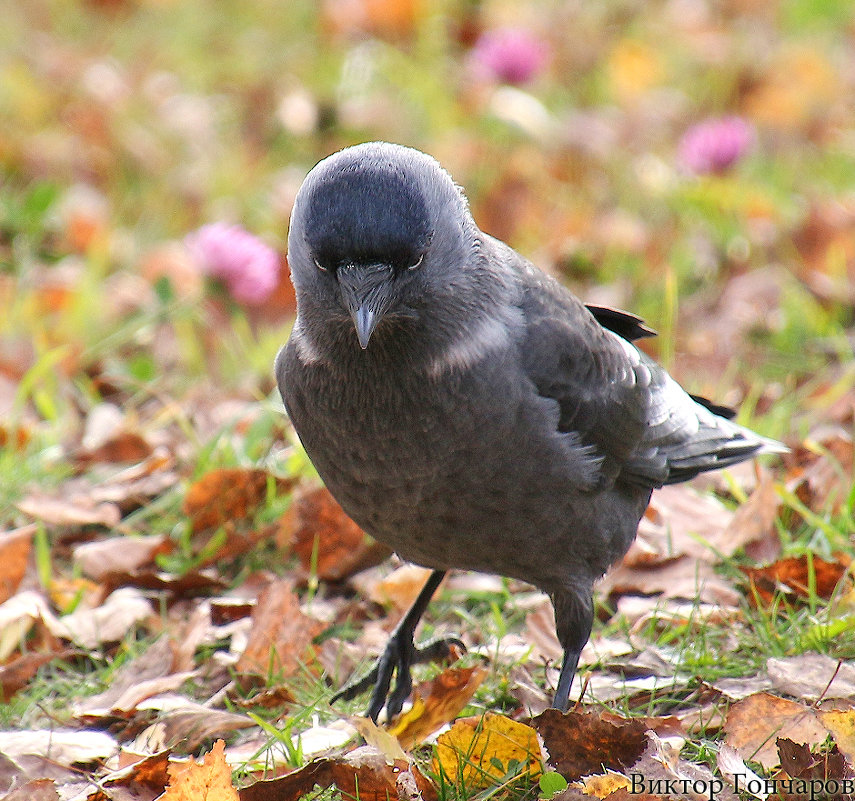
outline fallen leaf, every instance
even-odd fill
[[[184,696],[172,693],[164,694],[148,698],[137,703],[136,708],[137,713],[153,712],[157,713],[155,722],[144,729],[133,741],[133,750],[145,753],[175,748],[180,745],[183,751],[192,752],[214,737],[232,736],[236,730],[252,727],[256,725],[249,717],[210,707],[192,701]]]
[[[323,581],[340,581],[361,570],[379,563],[392,552],[389,548],[379,544],[365,534],[344,512],[325,487],[318,486],[295,493],[292,503],[281,522],[282,531],[287,543],[298,557],[304,575],[315,575]]]
[[[136,755],[133,763],[99,778],[98,782],[99,788],[95,793],[87,796],[86,801],[152,801],[163,793],[169,780],[169,760],[170,752],[165,750],[148,756],[142,757]],[[123,752],[123,758],[128,755]]]
[[[763,553],[768,553],[771,549],[776,557],[780,550],[780,541],[775,530],[774,523],[781,505],[781,500],[771,476],[767,473],[762,473],[758,484],[746,502],[737,509],[726,529],[723,537],[727,544],[727,548],[723,555],[731,556],[738,548],[745,548],[751,553],[756,553],[759,547],[764,547]]]
[[[470,668],[448,668],[433,679],[420,684],[414,689],[411,709],[401,714],[390,729],[405,750],[409,750],[426,740],[429,736],[454,719],[467,704],[488,673],[487,667],[478,665]]]
[[[153,562],[157,555],[167,553],[172,550],[173,544],[167,535],[153,535],[145,537],[113,537],[77,545],[73,550],[73,561],[88,577],[98,580],[110,573],[121,572],[127,573]]]
[[[736,702],[729,710],[725,725],[725,742],[735,749],[743,759],[759,762],[767,771],[779,765],[779,757],[776,742],[777,738],[787,738],[802,744],[814,745],[823,742],[828,734],[816,711],[801,704],[765,693],[760,693]]]
[[[370,600],[381,605],[393,605],[397,610],[404,612],[410,608],[423,588],[432,570],[412,564],[405,564],[398,567],[369,588],[368,595]]]
[[[95,447],[85,448],[74,454],[75,463],[80,467],[85,467],[95,462],[112,463],[135,463],[142,462],[151,455],[153,448],[142,435],[129,431],[119,431],[99,444]]]
[[[193,532],[197,533],[205,529],[218,527],[226,523],[251,517],[267,496],[268,482],[272,477],[267,471],[259,469],[229,468],[220,468],[209,472],[188,487],[183,504],[183,511],[191,520]]]
[[[38,520],[58,526],[71,526],[100,525],[110,529],[117,526],[121,519],[121,512],[117,504],[95,501],[88,497],[80,495],[61,498],[52,496],[42,492],[33,492],[18,502],[17,507],[20,511]]]
[[[358,748],[330,762],[332,780],[344,798],[376,799],[380,801],[389,798],[436,798],[436,794],[431,784],[409,759],[397,759],[390,762],[383,753],[368,745]],[[403,790],[414,787],[417,795],[402,794]]]
[[[240,801],[296,801],[306,795],[317,785],[322,789],[327,789],[333,782],[331,766],[333,762],[327,758],[319,758],[298,769],[278,778],[259,781],[242,788],[239,793]]]
[[[161,801],[240,801],[238,793],[231,781],[231,770],[224,757],[225,742],[217,739],[211,751],[205,754],[202,765],[191,763],[170,771],[171,777],[165,792],[161,797]]]
[[[0,696],[5,704],[35,676],[41,666],[55,659],[65,659],[76,654],[73,650],[65,649],[63,650],[34,653],[27,653],[0,667]]]
[[[767,662],[767,673],[777,691],[798,699],[814,701],[820,698],[839,698],[848,699],[855,698],[855,665],[834,659],[826,655],[813,652],[807,652],[796,656],[781,658],[770,658]]]
[[[0,604],[11,597],[17,590],[26,572],[32,545],[32,541],[37,529],[36,524],[30,524],[16,529],[0,533]]]
[[[519,776],[527,775],[529,779],[536,779],[542,771],[542,757],[536,731],[530,726],[512,720],[502,715],[488,713],[482,717],[458,719],[450,729],[437,738],[433,767],[434,773],[445,776],[447,782],[469,788],[486,788],[506,781],[515,764],[519,766]]]
[[[631,783],[630,779],[618,772],[607,770],[605,774],[594,774],[583,777],[577,784],[583,791],[585,795],[592,796],[603,799],[623,788],[627,788],[631,787]]]
[[[366,744],[380,753],[384,756],[388,764],[392,764],[397,760],[406,760],[407,756],[403,749],[401,744],[393,731],[382,728],[369,717],[351,717],[350,722],[366,742]]]
[[[110,714],[113,709],[132,709],[131,705],[118,703],[127,692],[136,690],[139,685],[153,680],[160,679],[170,674],[174,658],[169,638],[162,635],[142,654],[125,662],[112,675],[110,686],[104,691],[75,702],[71,707],[72,713],[75,717],[84,719],[104,717]],[[142,695],[139,700],[148,696]]]
[[[640,523],[637,537],[624,559],[626,565],[637,567],[667,562],[684,555],[713,564],[719,563],[721,555],[730,556],[739,546],[730,541],[728,534],[734,515],[723,503],[710,494],[701,494],[691,487],[684,485],[669,485],[655,491]]]
[[[60,797],[54,780],[45,778],[32,780],[14,790],[3,797],[3,801],[59,801]]]
[[[814,592],[817,598],[830,599],[849,568],[848,561],[829,562],[815,555],[804,555],[797,557],[789,557],[763,567],[742,567],[741,569],[750,582],[752,591],[748,598],[754,602],[758,599],[767,605],[771,604],[778,593],[782,594],[791,599],[809,599]]]
[[[756,773],[746,766],[742,758],[734,748],[726,743],[722,743],[719,747],[717,757],[717,766],[721,774],[730,785],[735,787],[738,782],[741,789],[751,786],[764,786],[763,781]],[[764,794],[757,796],[761,801],[765,801],[768,795]]]
[[[111,572],[102,577],[102,583],[109,591],[114,588],[129,587],[166,592],[179,597],[191,597],[208,594],[214,591],[226,589],[228,585],[224,578],[212,571],[190,570],[180,575],[146,569],[127,572]]]
[[[118,745],[115,739],[105,732],[82,729],[70,729],[54,728],[49,730],[9,731],[0,731],[0,753],[17,762],[23,757],[32,755],[51,760],[62,765],[85,765],[102,761],[118,752]]]
[[[831,734],[840,751],[844,755],[851,765],[855,765],[855,710],[850,709],[846,710],[832,710],[820,712],[820,719]]]
[[[833,779],[839,785],[841,779],[852,780],[855,776],[852,766],[848,764],[836,744],[829,748],[823,748],[813,751],[808,745],[796,743],[787,738],[778,738],[777,742],[780,758],[781,770],[785,775],[794,779],[801,779],[809,783],[816,783],[823,786]],[[845,798],[851,798],[851,794],[844,795],[835,793],[833,797],[837,801],[841,801]]]
[[[133,627],[149,618],[153,613],[151,601],[136,589],[128,588],[121,588],[110,594],[101,606],[91,609],[82,609],[61,617],[55,622],[45,621],[53,634],[73,642],[84,648],[95,648],[103,643],[116,642],[123,639]]]
[[[667,798],[671,801],[699,801],[713,797],[719,801],[737,801],[737,796],[704,765],[690,762],[680,757],[679,749],[673,746],[650,731],[647,746],[641,756],[627,771],[633,780],[632,794],[625,789],[620,790],[612,797],[617,801],[637,801]],[[659,794],[662,787],[677,788],[667,790],[664,796]],[[641,780],[641,787],[634,783]]]
[[[653,565],[649,567],[632,567],[621,563],[610,570],[597,586],[599,590],[608,595],[636,594],[661,595],[666,598],[696,599],[707,604],[735,607],[740,603],[740,594],[716,573],[712,566],[688,556],[682,556],[672,561]]]
[[[598,773],[604,767],[616,770],[622,770],[634,764],[641,756],[648,744],[645,724],[638,720],[607,720],[595,712],[570,712],[562,713],[554,709],[549,709],[530,721],[541,737],[548,756],[548,764],[560,773],[569,781],[579,780],[582,776]]]
[[[280,680],[292,676],[302,667],[316,663],[317,648],[312,641],[325,629],[325,624],[303,613],[292,583],[286,580],[278,580],[271,583],[261,594],[252,615],[252,626],[249,641],[235,668],[238,673],[253,674],[263,677],[276,677]]]

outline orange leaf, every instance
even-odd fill
[[[469,668],[449,668],[432,680],[419,685],[414,692],[412,709],[402,714],[391,729],[405,751],[422,742],[430,735],[455,718],[466,705],[487,674],[487,669],[480,665]]]
[[[202,765],[191,763],[175,770],[164,794],[160,797],[161,801],[239,801],[238,793],[231,781],[231,770],[225,760],[224,751],[225,744],[223,740],[217,740],[210,752],[206,754]]]
[[[840,562],[828,562],[814,555],[810,559],[806,556],[786,558],[767,566],[757,568],[747,567],[742,568],[757,595],[765,604],[771,604],[777,592],[782,593],[793,599],[810,599],[812,580],[816,596],[827,599],[831,597],[837,586],[848,570],[848,565]],[[810,576],[812,564],[813,580]]]
[[[226,523],[251,516],[266,497],[268,476],[266,471],[258,469],[223,468],[210,471],[189,487],[183,505],[183,511],[191,518],[193,531],[197,532],[209,528],[217,527]]]
[[[361,530],[345,513],[326,488],[319,487],[299,492],[282,521],[283,533],[290,532],[290,544],[300,561],[303,571],[308,574],[314,571],[321,580],[340,581],[358,571],[382,561],[391,551],[387,548],[376,543]]]
[[[252,616],[252,626],[248,644],[236,666],[237,672],[255,674],[265,677],[271,674],[280,678],[292,676],[304,665],[314,662],[317,650],[312,641],[325,629],[325,624],[303,613],[291,582],[284,580],[278,580],[271,583],[261,594]]]

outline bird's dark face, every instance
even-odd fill
[[[289,235],[289,260],[299,304],[321,308],[326,319],[334,326],[345,314],[352,321],[358,343],[364,350],[384,320],[417,317],[425,297],[431,295],[431,285],[466,259],[464,230],[466,220],[471,221],[463,199],[449,177],[433,159],[408,148],[382,143],[372,143],[344,150],[319,163],[308,176],[296,199]]]

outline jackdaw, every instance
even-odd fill
[[[586,304],[506,245],[479,230],[464,195],[434,158],[404,146],[374,142],[343,149],[313,167],[296,196],[288,238],[288,261],[297,298],[297,315],[289,341],[276,357],[276,377],[287,411],[306,452],[334,497],[359,526],[407,560],[435,570],[415,604],[399,624],[368,680],[375,685],[367,714],[375,720],[385,704],[390,716],[398,713],[411,689],[410,665],[422,655],[414,645],[414,628],[446,571],[465,569],[517,578],[550,594],[564,658],[552,704],[566,710],[573,675],[593,622],[592,584],[629,549],[653,489],[783,447],[727,420],[727,410],[686,393],[664,369],[635,347],[633,340],[652,334],[635,315]],[[352,698],[363,680],[339,693]],[[397,670],[395,690],[389,695],[393,671]]]

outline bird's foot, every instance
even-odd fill
[[[433,639],[417,647],[406,631],[396,631],[392,635],[384,651],[369,672],[364,676],[351,682],[332,696],[330,704],[340,700],[351,700],[373,685],[373,690],[366,715],[376,722],[381,710],[386,707],[388,719],[392,718],[400,712],[412,689],[411,665],[448,660],[454,653],[466,653],[465,645],[458,639],[453,637]],[[394,671],[397,675],[394,689],[389,693]]]

